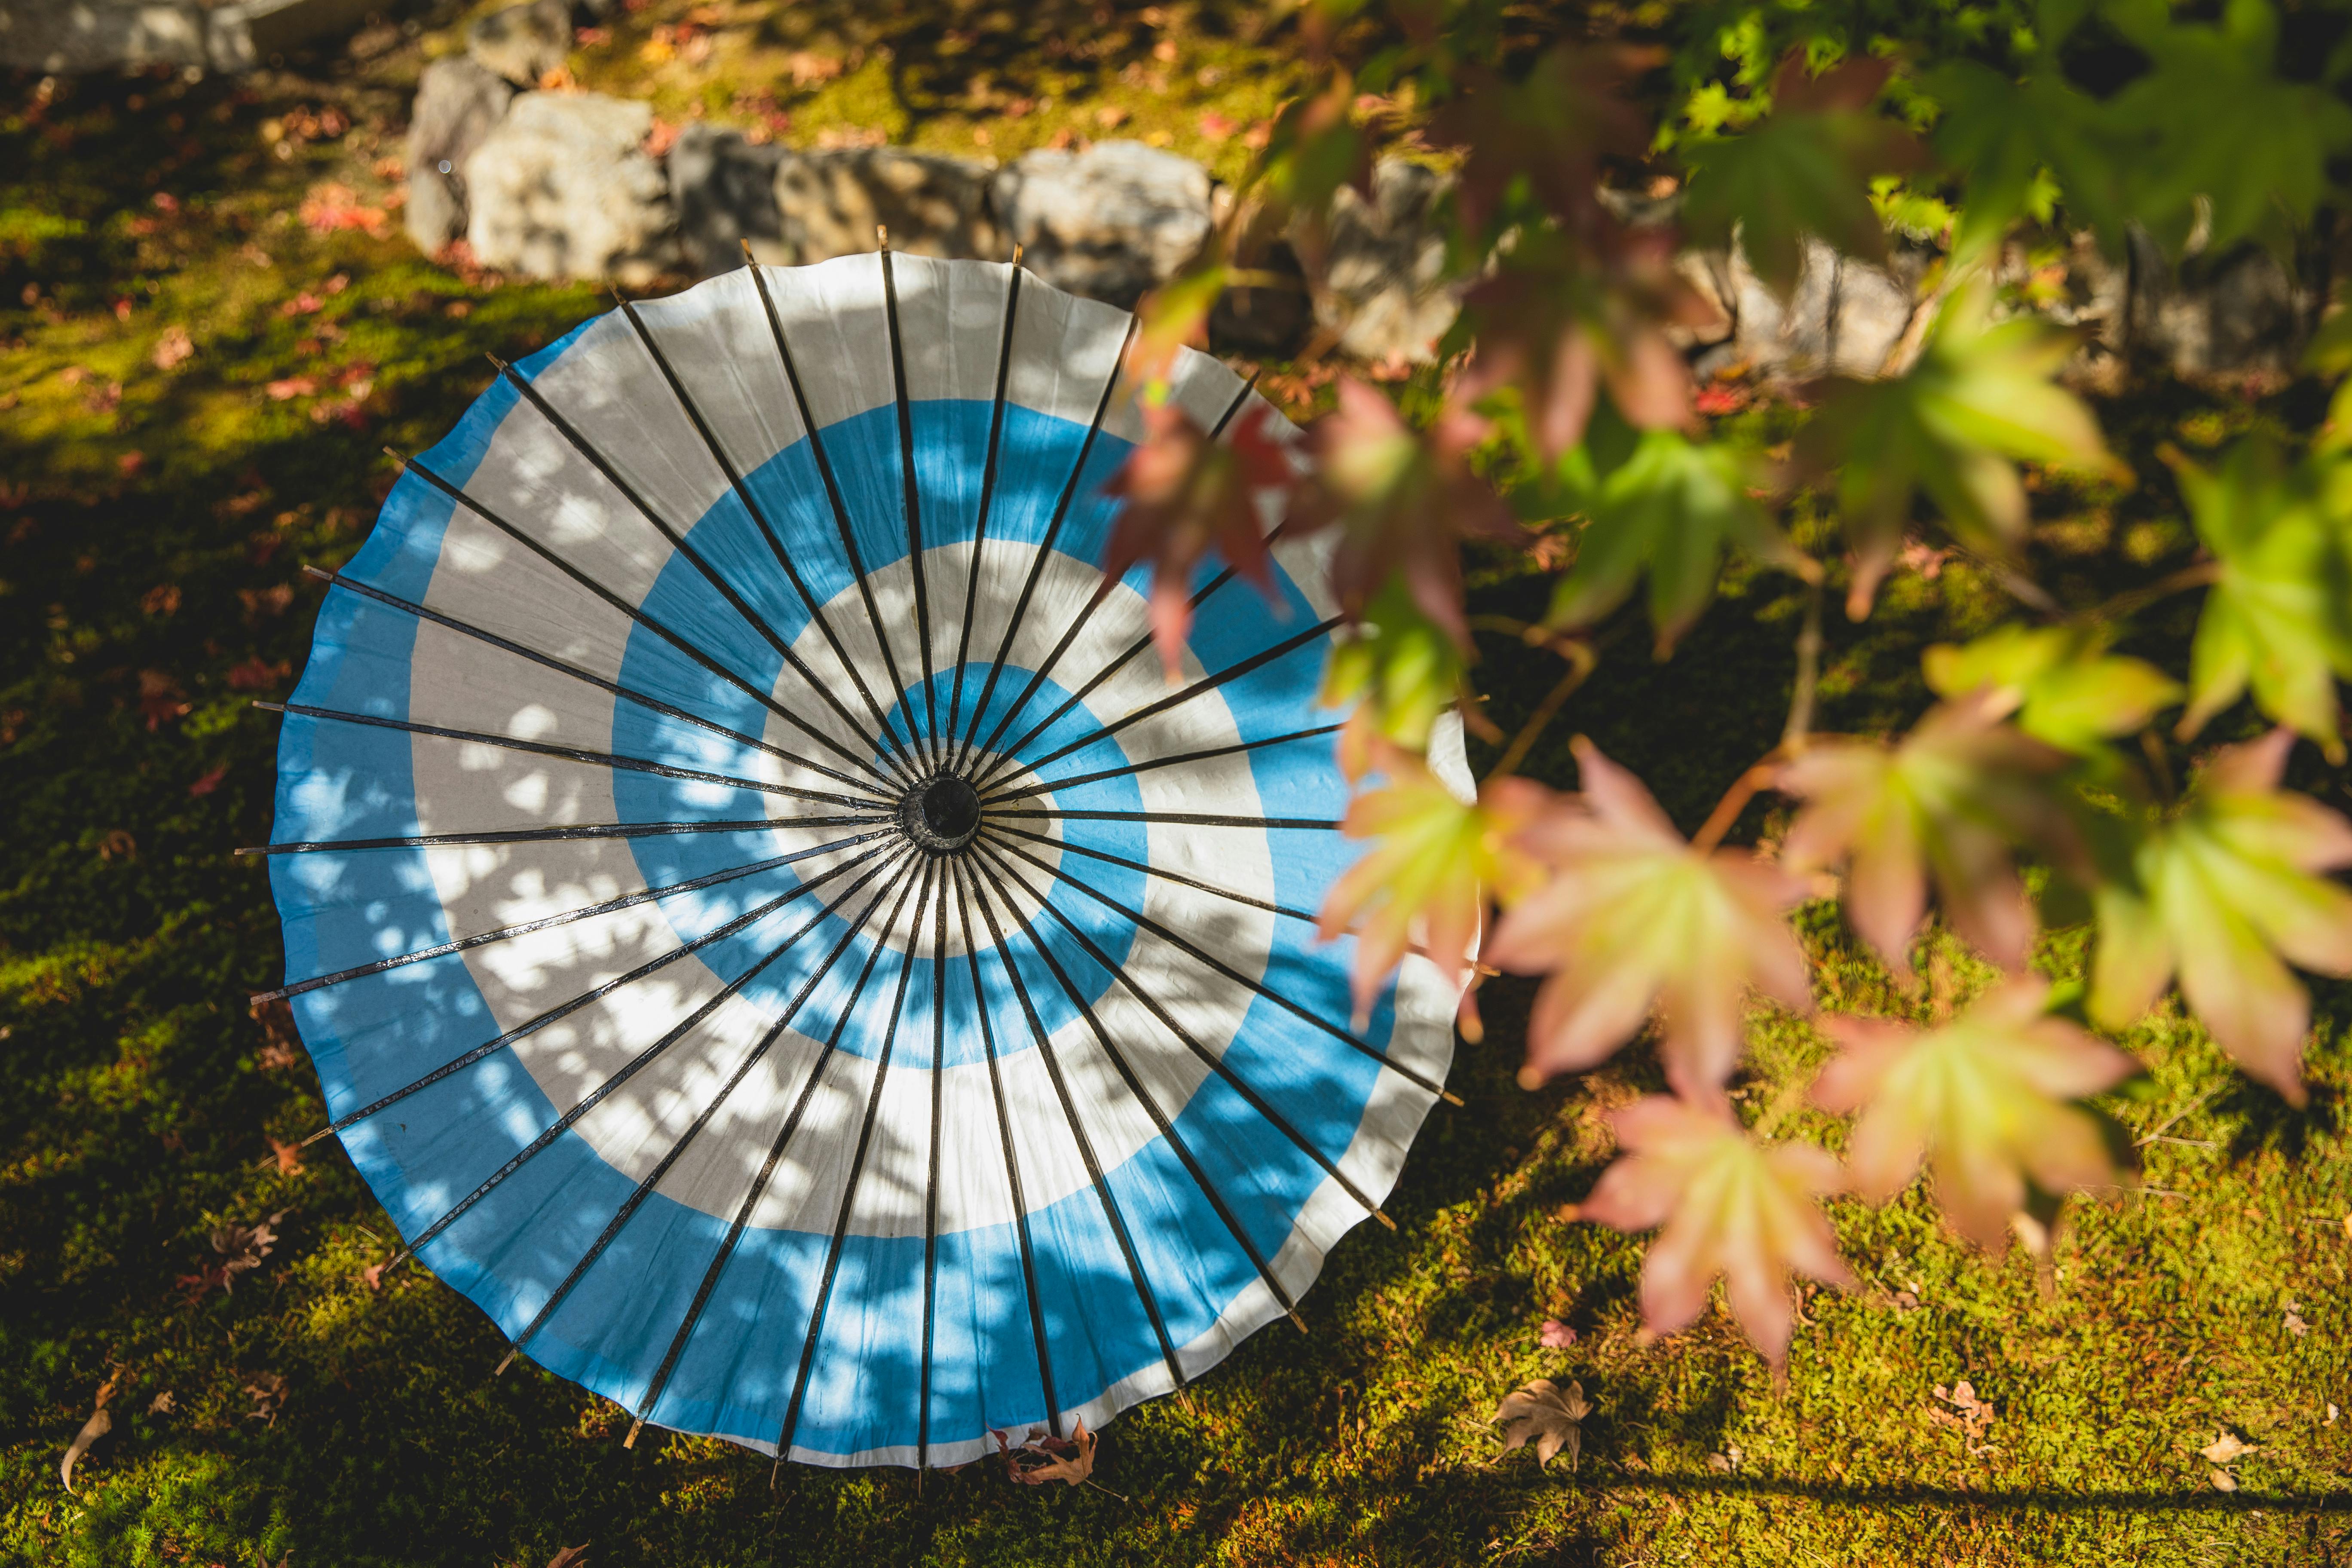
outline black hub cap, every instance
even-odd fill
[[[900,825],[919,848],[934,856],[944,855],[963,847],[975,836],[981,822],[981,801],[970,782],[958,775],[942,775],[925,781],[903,797],[899,806]]]

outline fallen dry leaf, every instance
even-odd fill
[[[1580,1422],[1592,1410],[1578,1382],[1570,1382],[1564,1390],[1547,1378],[1524,1384],[1502,1399],[1492,1421],[1503,1441],[1503,1452],[1510,1452],[1532,1442],[1542,1468],[1565,1450],[1573,1468],[1580,1453]]]
[[[1973,1446],[1984,1436],[1996,1417],[1995,1406],[1979,1396],[1969,1382],[1962,1379],[1948,1389],[1939,1383],[1933,1389],[1934,1397],[1953,1407],[1949,1411],[1930,1409],[1930,1416],[1939,1424],[1953,1426],[1962,1431],[1969,1443]]]
[[[272,1138],[268,1140],[278,1173],[285,1173],[299,1172],[302,1167],[301,1146],[297,1142],[288,1142]]]
[[[107,1435],[111,1429],[112,1418],[105,1407],[114,1389],[114,1381],[110,1378],[100,1386],[95,1397],[93,1413],[83,1425],[61,1458],[59,1468],[61,1482],[68,1494],[76,1495],[72,1484],[72,1472],[78,1462],[100,1438]]]
[[[1564,1349],[1574,1345],[1578,1336],[1574,1329],[1556,1320],[1548,1319],[1540,1325],[1539,1342],[1546,1349]]]
[[[1098,1436],[1077,1421],[1069,1438],[1058,1438],[1034,1431],[1019,1449],[1010,1447],[1005,1432],[994,1432],[1000,1452],[1006,1461],[1008,1478],[1017,1483],[1034,1486],[1055,1481],[1075,1486],[1090,1480]]]
[[[2258,1447],[2246,1444],[2233,1433],[2224,1430],[2219,1435],[2214,1442],[2199,1450],[2201,1457],[2216,1466],[2227,1465],[2248,1454],[2261,1451]]]
[[[585,1563],[589,1542],[583,1542],[577,1546],[562,1548],[549,1561],[546,1568],[581,1568]]]
[[[157,1393],[150,1403],[148,1413],[152,1415],[170,1414],[175,1407],[175,1399],[172,1392],[167,1389]]]
[[[2238,1483],[2230,1474],[2216,1468],[2210,1472],[2210,1483],[2215,1489],[2224,1492],[2234,1492],[2237,1489]]]
[[[283,1407],[287,1385],[286,1379],[280,1374],[265,1373],[257,1374],[244,1385],[244,1390],[253,1401],[254,1407],[247,1415],[247,1419],[264,1419],[266,1424],[273,1426],[277,1415]]]

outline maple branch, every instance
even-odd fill
[[[1791,702],[1781,742],[1734,781],[1690,842],[1693,849],[1702,854],[1714,850],[1756,794],[1774,783],[1780,763],[1802,752],[1809,742],[1815,711],[1822,643],[1822,584],[1818,577],[1809,581],[1804,615],[1796,642],[1797,668]]]
[[[1780,763],[1790,754],[1785,744],[1775,748],[1741,774],[1726,793],[1690,842],[1693,851],[1702,854],[1714,850],[1757,792],[1769,786],[1778,776]]]
[[[1790,707],[1779,750],[1790,755],[1802,750],[1814,718],[1822,638],[1822,582],[1818,573],[1808,584],[1806,607],[1795,646],[1797,669]]]
[[[1570,667],[1533,710],[1488,775],[1491,779],[1512,775],[1545,727],[1595,668],[1598,655],[1590,644],[1563,637],[1551,642],[1552,650],[1568,661]]]
[[[2150,584],[2117,595],[2081,615],[2081,620],[2095,623],[2119,619],[2158,600],[2193,588],[2210,585],[2220,576],[2221,563],[2210,559],[2176,571]]]

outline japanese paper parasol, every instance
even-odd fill
[[[485,1310],[521,1352],[653,1423],[823,1465],[960,1464],[988,1448],[991,1429],[1066,1431],[1185,1384],[1294,1304],[1340,1234],[1378,1209],[1450,1064],[1454,987],[1416,956],[1360,1030],[1349,1026],[1349,942],[1318,943],[1311,916],[1352,852],[1336,827],[1348,796],[1315,689],[1337,620],[1313,546],[1276,539],[1273,606],[1228,569],[1202,570],[1184,667],[1171,684],[1150,652],[1145,570],[1108,582],[1097,565],[1119,505],[1101,491],[1143,428],[1119,369],[1132,319],[1003,265],[879,254],[741,271],[600,317],[500,374],[446,439],[407,465],[366,545],[332,583],[281,735],[272,874],[287,950],[289,997],[344,1146],[421,1261]],[[1204,427],[1223,429],[1255,395],[1214,359],[1185,351],[1170,395]]]

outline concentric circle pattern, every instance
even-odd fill
[[[738,273],[598,319],[503,374],[448,437],[412,464],[328,601],[282,735],[273,879],[285,924],[289,995],[345,1145],[419,1258],[489,1313],[522,1352],[651,1422],[825,1464],[960,1464],[990,1448],[989,1432],[1090,1425],[1202,1373],[1244,1335],[1294,1308],[1333,1242],[1383,1199],[1450,1062],[1454,993],[1417,957],[1360,1030],[1349,1023],[1348,942],[1318,943],[1311,916],[1352,850],[1335,830],[1348,798],[1315,691],[1335,620],[1312,549],[1275,537],[1276,602],[1206,568],[1185,668],[1171,681],[1150,646],[1141,577],[1108,582],[1097,566],[1117,508],[1100,491],[1141,431],[1118,369],[1130,319],[998,265],[876,256]],[[1206,427],[1223,429],[1254,395],[1213,359],[1186,354],[1172,395]]]

